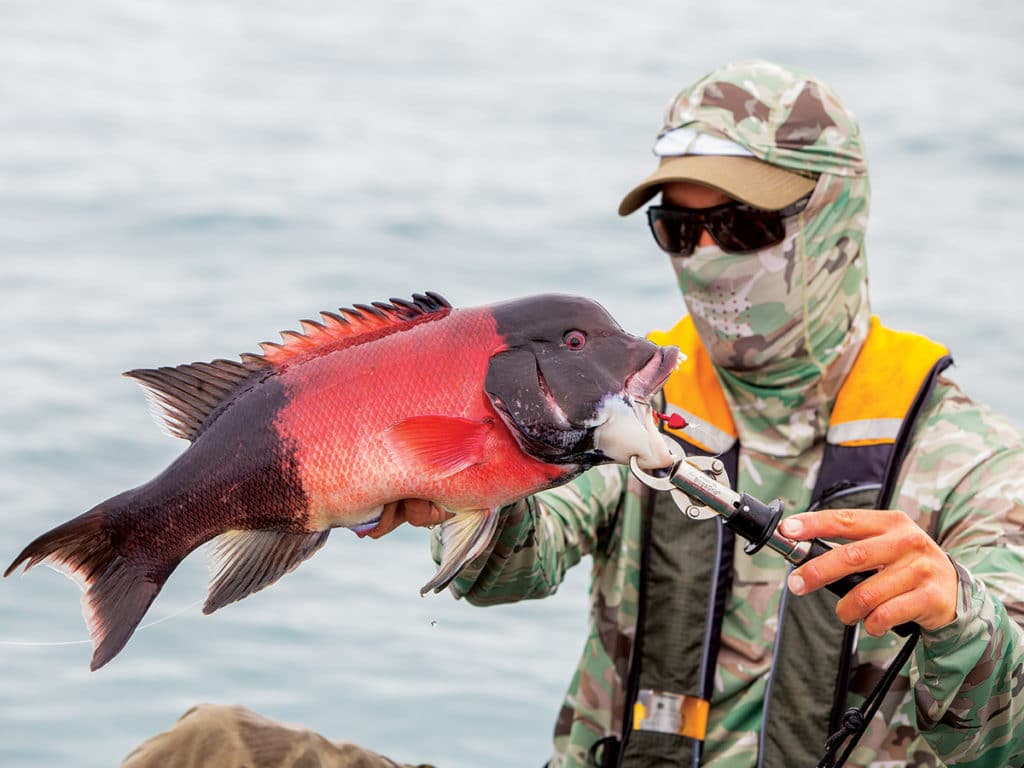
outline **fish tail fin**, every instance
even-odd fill
[[[498,527],[498,514],[496,509],[481,509],[457,513],[441,524],[442,558],[436,574],[420,590],[421,596],[431,590],[438,593],[448,586],[465,566],[485,551],[490,544]]]
[[[83,589],[82,608],[94,647],[91,669],[95,670],[107,663],[123,648],[160,590],[174,566],[153,568],[153,563],[126,558],[115,545],[110,532],[119,527],[110,524],[110,510],[111,500],[43,534],[27,545],[4,573],[5,578],[24,562],[26,571],[41,563],[55,567],[78,582]]]

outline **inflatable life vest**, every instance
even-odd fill
[[[627,683],[623,741],[604,744],[598,765],[629,767],[698,765],[706,727],[725,605],[731,587],[734,534],[718,522],[697,524],[682,515],[667,493],[651,494],[644,524],[638,621]],[[872,317],[869,334],[834,403],[811,508],[884,508],[889,505],[914,426],[940,372],[952,362],[946,348],[924,337],[888,329]],[[834,617],[836,598],[824,589],[797,600],[782,600],[773,662],[763,711],[758,766],[768,768],[817,764],[826,739],[845,709],[854,634]],[[714,368],[688,316],[671,330],[650,335],[652,342],[677,345],[688,358],[665,384],[666,413],[678,413],[697,429],[667,430],[691,454],[718,455],[735,485],[740,444],[738,434]]]

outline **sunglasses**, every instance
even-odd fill
[[[654,238],[661,249],[674,256],[690,256],[700,239],[702,229],[706,229],[713,239],[724,252],[741,253],[759,250],[782,242],[785,235],[785,219],[803,211],[811,194],[809,194],[780,210],[764,210],[739,201],[734,201],[707,208],[695,209],[661,205],[652,205],[647,208],[648,222]]]

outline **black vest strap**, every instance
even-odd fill
[[[836,597],[824,589],[796,599],[784,589],[773,663],[766,694],[758,768],[782,768],[817,765],[830,734],[835,731],[845,710],[855,635],[854,627],[846,627],[835,618]],[[811,509],[842,508],[867,509],[887,508],[891,503],[899,471],[920,412],[930,396],[939,373],[952,362],[945,356],[931,369],[906,416],[894,443],[849,447],[827,444]]]
[[[633,718],[636,701],[650,701],[651,692],[684,695],[710,701],[718,652],[721,624],[732,576],[733,534],[717,520],[696,524],[681,513],[668,493],[650,494],[644,528],[637,639],[630,671],[624,729],[625,737],[617,763],[624,768],[666,768],[698,764],[703,740],[648,729]],[[731,477],[735,477],[737,450],[722,456]],[[708,628],[703,634],[691,630],[700,625]]]
[[[768,685],[757,768],[788,768],[792,766],[813,766],[817,764],[829,734],[833,731],[832,712],[834,702],[839,695],[845,701],[846,680],[849,674],[848,660],[852,647],[853,633],[836,619],[834,611],[837,598],[824,589],[796,599],[787,591],[783,592],[775,650]]]

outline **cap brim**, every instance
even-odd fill
[[[776,210],[786,207],[812,191],[816,183],[816,179],[775,166],[755,158],[720,155],[687,155],[663,157],[658,168],[625,196],[618,207],[619,216],[629,215],[650,200],[666,182],[679,181],[693,182],[714,188],[733,198],[763,209]]]

